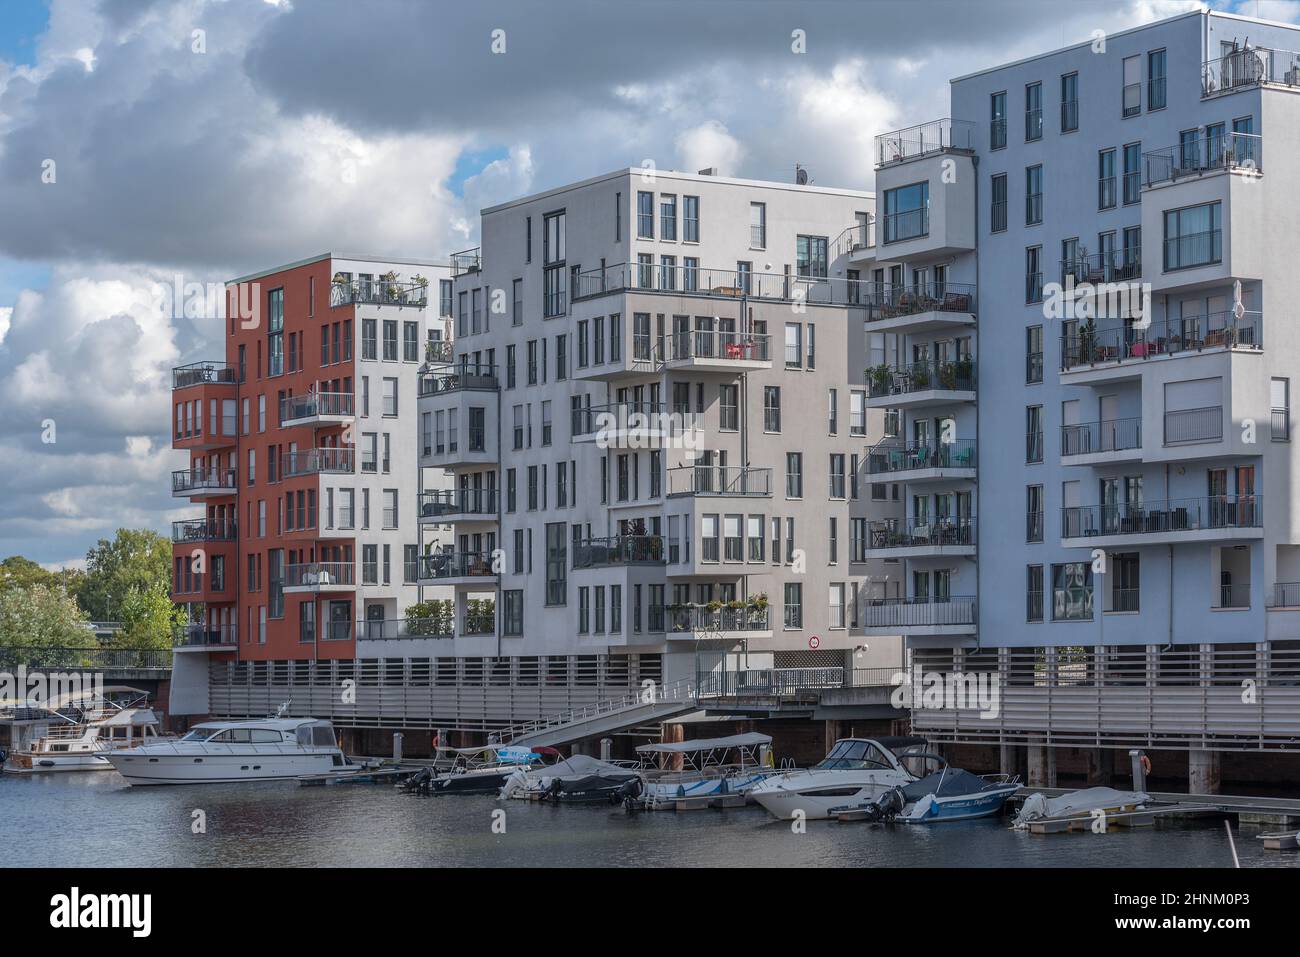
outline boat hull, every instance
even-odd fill
[[[80,771],[109,771],[114,770],[103,752],[86,751],[71,753],[43,753],[19,752],[11,755],[4,766],[4,771],[12,773],[34,773]]]
[[[908,783],[911,778],[902,772],[881,770],[877,772],[806,771],[776,776],[754,787],[747,793],[777,819],[792,820],[800,811],[806,821],[832,818],[832,810],[872,802],[892,788]]]
[[[430,792],[440,794],[498,793],[516,769],[512,767],[500,770],[478,771],[443,775],[433,779],[430,785]]]
[[[246,782],[296,779],[300,775],[319,774],[340,770],[344,765],[335,762],[335,755],[341,756],[340,752],[321,752],[282,753],[184,754],[163,755],[131,754],[110,754],[107,759],[129,784],[135,786]]]
[[[1019,789],[1018,784],[972,795],[963,795],[933,799],[924,807],[918,802],[905,810],[898,820],[908,823],[925,824],[969,820],[997,815],[1001,812],[1007,799]]]

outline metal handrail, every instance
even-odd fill
[[[970,121],[941,118],[904,129],[878,134],[875,139],[876,166],[882,166],[949,150],[973,150],[976,124]]]
[[[636,707],[670,701],[696,701],[696,678],[685,678],[668,685],[655,685],[644,691],[634,692],[548,717],[508,727],[488,736],[498,743],[507,743],[519,737]]]
[[[233,384],[236,380],[236,370],[222,362],[214,361],[199,361],[173,368],[173,389],[181,389],[198,384]]]
[[[671,496],[698,495],[745,496],[769,497],[772,493],[772,468],[766,467],[699,465],[683,465],[667,469],[667,494]]]
[[[1262,526],[1262,496],[1253,494],[1212,496],[1102,505],[1069,506],[1061,508],[1061,534],[1064,539],[1105,535],[1144,534],[1231,528],[1253,528]]]

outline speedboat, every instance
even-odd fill
[[[542,760],[544,756],[539,748],[489,746],[462,748],[438,747],[433,766],[421,770],[401,785],[408,791],[419,794],[462,794],[499,792],[512,774]],[[546,752],[557,753],[548,748]]]
[[[980,775],[947,766],[915,781],[890,790],[875,801],[862,806],[850,806],[834,810],[868,810],[868,820],[900,821],[906,823],[933,823],[980,818],[999,814],[1008,798],[1020,789],[1019,777],[1002,774]]]
[[[501,788],[500,797],[533,800],[558,804],[591,803],[617,804],[627,799],[638,799],[644,786],[637,770],[578,754],[551,765],[527,769],[517,768]]]
[[[641,773],[645,782],[644,797],[648,805],[687,798],[747,793],[773,773],[760,755],[773,739],[768,735],[752,732],[728,737],[641,745],[635,749],[642,763]]]
[[[4,762],[4,770],[18,773],[68,771],[113,770],[107,758],[109,752],[159,740],[158,729],[160,722],[155,712],[147,706],[147,694],[137,689],[111,686],[98,693],[70,695],[56,704],[29,710],[31,719],[16,723],[30,725],[33,736],[26,746],[11,750]]]
[[[175,742],[159,742],[108,753],[108,761],[132,785],[219,783],[292,779],[307,774],[316,774],[354,767],[338,746],[331,722],[309,718],[270,718],[258,720],[205,722],[194,726],[190,732]]]
[[[900,759],[929,758],[933,756],[906,751],[926,743],[924,738],[848,738],[838,740],[823,760],[812,768],[775,774],[756,784],[748,793],[754,800],[779,819],[788,820],[801,813],[808,821],[832,817],[832,809],[868,804],[892,789],[918,780]]]

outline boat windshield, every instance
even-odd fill
[[[205,741],[214,734],[214,729],[210,727],[199,727],[192,730],[180,740],[190,742],[200,742]]]
[[[841,741],[836,744],[828,755],[815,768],[822,770],[892,769],[893,765],[888,760],[882,750],[872,743],[864,741]]]

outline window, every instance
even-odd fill
[[[802,278],[823,279],[827,278],[828,237],[799,235],[797,239],[797,275]],[[925,186],[928,197],[928,182]]]
[[[749,515],[746,522],[747,554],[747,560],[753,562],[763,562],[764,556],[763,515]]]
[[[1026,487],[1026,543],[1043,543],[1044,514],[1043,485],[1031,485]]]
[[[507,636],[521,636],[523,632],[523,590],[502,590],[502,633]]]
[[[1108,556],[1107,580],[1110,586],[1104,611],[1120,613],[1137,613],[1140,609],[1140,558],[1138,552],[1112,553]]]
[[[845,604],[845,583],[831,583],[829,587],[829,627],[840,629],[846,627]]]
[[[1060,109],[1060,131],[1064,133],[1078,130],[1078,73],[1070,73],[1060,77],[1061,104]]]
[[[567,543],[564,523],[549,523],[545,526],[546,544],[546,582],[547,586],[546,605],[562,605],[566,603],[567,587]]]
[[[781,398],[779,386],[764,386],[764,431],[776,433],[781,432]]]
[[[917,183],[885,191],[884,244],[928,235],[929,189],[928,181]]]
[[[394,320],[384,320],[382,324],[383,339],[382,344],[382,358],[386,361],[398,361],[398,323]]]
[[[1038,405],[1026,407],[1026,424],[1027,432],[1026,463],[1041,463],[1043,459],[1043,435],[1042,406]]]
[[[1093,588],[1091,562],[1052,564],[1053,603],[1052,620],[1057,621],[1091,620],[1093,616],[1092,610]]]
[[[1271,436],[1273,441],[1289,441],[1289,378],[1271,378],[1270,386],[1271,408]]]
[[[991,195],[990,228],[992,232],[999,232],[1007,230],[1008,220],[1008,183],[1006,173],[994,175],[991,180]]]
[[[1216,202],[1175,210],[1169,210],[1164,212],[1164,269],[1168,271],[1219,262],[1221,258],[1220,202]]]
[[[660,196],[660,239],[668,241],[675,241],[677,237],[677,196],[665,194]]]
[[[1043,603],[1043,565],[1028,565],[1027,570],[1027,591],[1026,620],[1030,622],[1042,622],[1044,618]]]
[[[683,196],[683,242],[698,243],[700,234],[699,205],[699,196]]]
[[[766,203],[751,202],[750,207],[750,229],[749,246],[754,249],[766,249]]]
[[[828,496],[833,499],[845,499],[845,457],[843,453],[830,453],[829,458],[829,475]]]
[[[802,461],[802,452],[786,452],[786,498],[802,498],[803,492]]]
[[[1141,150],[1140,143],[1126,144],[1123,149],[1123,202],[1126,206],[1140,202]]]
[[[417,545],[407,544],[403,546],[403,584],[416,584],[418,577],[419,550]]]
[[[386,377],[383,380],[383,398],[382,415],[391,417],[398,415],[398,379]]]
[[[1043,217],[1043,177],[1041,165],[1035,165],[1026,168],[1026,198],[1025,221],[1026,225],[1041,224]]]
[[[1035,82],[1025,86],[1025,141],[1029,142],[1041,139],[1043,132],[1042,101],[1042,82]]]
[[[1043,328],[1040,324],[1026,328],[1026,384],[1042,383],[1043,379]]]
[[[452,317],[453,284],[451,280],[445,279],[439,280],[439,313],[440,317]]]
[[[831,387],[828,391],[828,435],[836,435],[838,431],[838,390]]]
[[[1136,55],[1124,58],[1122,65],[1123,88],[1122,97],[1122,116],[1126,118],[1136,115],[1141,112],[1141,83],[1140,79],[1141,63],[1141,57]]]
[[[802,628],[802,583],[784,583],[784,627],[791,629]]]
[[[991,94],[990,107],[990,150],[996,150],[1005,148],[1007,144],[1007,96],[1006,91]]]
[[[737,431],[739,427],[738,418],[738,385],[724,385],[719,386],[720,395],[719,410],[719,429],[727,431]]]
[[[707,562],[718,562],[720,555],[719,526],[719,516],[715,514],[701,515],[701,560]]]
[[[523,279],[514,279],[512,282],[512,291],[513,295],[512,304],[512,326],[519,326],[523,324]]]
[[[1147,86],[1148,112],[1166,108],[1166,51],[1162,49],[1149,52],[1147,56]]]
[[[1026,247],[1026,303],[1034,303],[1041,302],[1043,297],[1043,278],[1041,262],[1041,246]]]
[[[653,192],[640,191],[637,195],[637,238],[654,239],[654,214],[653,210],[654,198]]]
[[[785,368],[802,368],[802,325],[798,323],[785,323]]]
[[[544,266],[543,277],[543,316],[546,318],[563,314],[567,308],[565,288],[565,211],[547,214],[544,218],[543,251]]]
[[[736,514],[729,514],[724,516],[724,532],[725,560],[729,562],[738,562],[744,559],[742,531],[743,516]]]
[[[864,436],[866,432],[865,392],[860,390],[850,390],[850,435],[855,436]]]
[[[283,337],[284,315],[284,289],[271,290],[268,294],[268,376],[278,376],[284,372],[284,348]]]
[[[1116,163],[1116,149],[1107,149],[1099,151],[1098,184],[1098,208],[1102,210],[1113,208],[1117,205]]]
[[[415,322],[405,321],[403,325],[403,360],[409,362],[419,362],[419,325]]]

